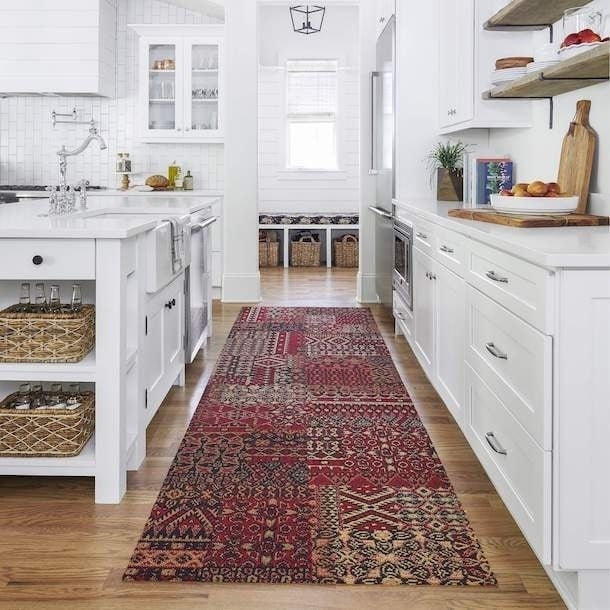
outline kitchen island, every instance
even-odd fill
[[[189,246],[188,238],[183,241],[184,253],[181,267],[173,267],[167,259],[170,253],[157,250],[161,241],[151,238],[159,230],[161,239],[169,224],[165,219],[186,219],[191,215],[211,213],[212,207],[220,204],[216,197],[163,198],[156,197],[90,197],[88,210],[64,216],[47,216],[48,200],[40,200],[0,206],[0,304],[2,309],[17,302],[21,282],[37,281],[59,284],[62,296],[68,295],[73,281],[81,284],[84,302],[96,305],[95,348],[80,362],[73,364],[0,363],[0,399],[15,391],[21,381],[77,383],[87,389],[95,389],[95,434],[79,455],[74,457],[0,457],[0,474],[36,476],[89,476],[95,478],[95,502],[100,503],[119,503],[126,490],[126,472],[139,468],[146,454],[146,428],[172,383],[182,383],[184,378],[184,288]]]

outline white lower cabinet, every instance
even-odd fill
[[[465,297],[464,280],[416,248],[413,255],[414,285],[414,328],[412,345],[419,361],[438,391],[450,411],[461,427],[463,419],[464,385],[464,339]]]
[[[414,349],[422,367],[430,377],[434,377],[434,325],[435,287],[431,280],[434,262],[429,256],[415,249],[413,255],[413,279],[414,293],[413,304],[415,321],[414,328]]]
[[[569,607],[579,610],[609,610],[610,601],[610,481],[607,472],[610,462],[610,408],[610,269],[545,269],[438,223],[401,211],[414,224],[413,273],[413,311],[405,315],[402,302],[395,294],[394,309],[397,331],[403,333],[429,379],[460,426],[494,486]]]
[[[497,490],[535,552],[543,563],[549,563],[551,558],[551,452],[543,451],[525,431],[489,387],[468,365],[466,371],[466,402],[467,420],[465,428],[467,438]]]
[[[149,421],[152,419],[171,387],[184,370],[185,361],[184,354],[184,276],[181,275],[170,284],[150,299],[147,305],[145,348],[146,361],[147,391],[146,407]]]

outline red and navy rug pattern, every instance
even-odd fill
[[[497,583],[433,446],[392,361],[369,309],[251,307],[242,309],[219,359],[217,366],[181,444],[125,574],[125,580],[286,583],[365,584],[493,585]]]

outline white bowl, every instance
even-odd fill
[[[548,215],[567,214],[574,213],[578,207],[579,201],[579,196],[561,197],[514,197],[498,195],[491,195],[491,205],[496,211],[508,214],[529,215]]]

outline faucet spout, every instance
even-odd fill
[[[82,144],[73,150],[69,150],[63,145],[62,147],[57,153],[60,159],[60,184],[66,185],[67,161],[67,157],[76,156],[84,152],[93,141],[96,141],[101,151],[107,149],[107,145],[105,141],[99,133],[94,121],[92,120],[90,124],[89,134]]]

